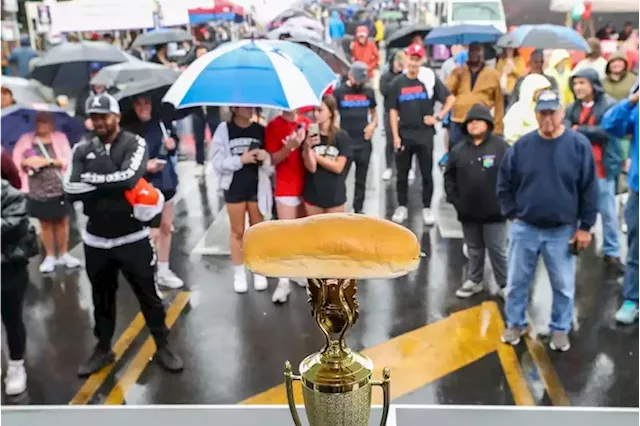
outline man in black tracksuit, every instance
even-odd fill
[[[507,265],[507,228],[506,219],[502,216],[496,190],[499,167],[508,147],[503,139],[492,134],[494,123],[489,109],[477,103],[468,112],[462,131],[466,137],[450,151],[447,166],[444,177],[447,199],[456,209],[463,228],[464,241],[468,248],[468,269],[467,280],[455,294],[461,298],[467,298],[483,290],[485,249],[488,251],[497,284],[503,289],[506,285]]]
[[[99,94],[88,99],[86,109],[92,121],[94,131],[73,147],[72,162],[65,177],[64,189],[71,202],[81,200],[88,220],[83,236],[87,276],[91,282],[94,307],[94,333],[98,341],[94,352],[86,363],[79,368],[78,375],[82,377],[91,375],[114,361],[115,356],[110,347],[115,328],[118,275],[120,271],[129,282],[138,300],[147,325],[156,342],[157,349],[155,360],[168,371],[180,371],[183,367],[182,360],[171,352],[167,345],[168,329],[165,324],[165,312],[155,281],[156,255],[150,241],[148,227],[133,216],[133,207],[125,197],[125,191],[133,188],[145,173],[148,156],[145,140],[135,134],[119,130],[120,111],[117,101],[109,94]]]
[[[380,78],[380,91],[384,99],[384,128],[386,139],[385,155],[386,163],[386,168],[382,176],[383,180],[387,180],[391,179],[393,172],[394,157],[393,136],[389,120],[389,111],[393,105],[392,81],[403,72],[404,66],[404,51],[397,51],[389,63],[389,69]]]
[[[361,62],[354,62],[349,73],[347,82],[335,89],[334,94],[340,115],[340,127],[348,133],[351,138],[352,144],[353,161],[348,162],[343,174],[348,175],[351,164],[355,163],[356,170],[355,175],[355,185],[353,209],[355,213],[362,213],[365,198],[366,184],[370,158],[372,151],[372,138],[377,124],[376,101],[373,89],[367,86],[368,78],[368,66]]]

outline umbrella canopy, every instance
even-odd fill
[[[80,89],[86,87],[89,81],[89,64],[95,62],[106,64],[113,64],[127,61],[127,56],[115,46],[102,42],[70,42],[61,44],[52,48],[39,60],[31,76],[43,84],[54,89]]]
[[[508,48],[514,48],[527,47],[541,49],[562,49],[571,50],[590,51],[588,44],[584,38],[574,29],[562,26],[546,24],[540,25],[524,25],[517,28],[513,31],[501,37],[496,44],[500,47]]]
[[[640,10],[640,5],[637,1],[621,0],[590,0],[592,9],[593,12],[600,13],[610,13],[633,12],[638,13]],[[551,0],[549,9],[554,12],[571,12],[576,5],[576,0]]]
[[[234,106],[253,106],[289,110],[307,106],[319,105],[322,94],[337,79],[329,66],[315,53],[301,45],[285,41],[267,40],[243,40],[237,42],[227,43],[196,60],[178,79],[162,100],[172,104],[177,108],[184,108],[203,105]]]
[[[420,24],[398,29],[398,30],[390,34],[386,42],[386,48],[403,48],[407,47],[411,44],[411,40],[414,36],[419,35],[423,38],[427,36],[432,29],[430,26]]]
[[[53,115],[54,121],[55,129],[64,133],[72,144],[78,141],[85,132],[84,124],[71,117],[61,108],[55,105],[43,103],[33,103],[31,104],[16,104],[2,109],[1,116],[1,142],[3,147],[11,151],[20,137],[24,134],[35,130],[35,117],[38,112],[47,112]]]
[[[346,76],[350,69],[350,62],[345,58],[344,54],[334,49],[328,45],[320,41],[309,39],[293,37],[288,41],[301,44],[313,51],[326,62],[335,74]]]
[[[294,38],[299,39],[305,39],[321,41],[322,39],[320,35],[315,31],[304,28],[293,27],[287,26],[281,26],[269,32],[267,35],[268,38],[273,40],[288,39]]]
[[[302,9],[295,8],[291,8],[284,11],[276,16],[266,27],[270,30],[276,28],[284,24],[288,20],[295,17],[302,16],[306,17],[313,20],[313,15],[306,11]]]
[[[90,83],[96,85],[103,85],[107,87],[117,86],[127,83],[141,81],[156,81],[171,84],[176,80],[179,75],[178,71],[172,68],[135,59],[127,62],[107,66],[103,68],[91,79]]]
[[[324,33],[324,27],[320,21],[303,16],[298,16],[287,20],[282,26],[281,28],[301,28],[317,32],[321,37]]]
[[[467,45],[473,43],[495,43],[502,35],[501,31],[491,25],[477,25],[463,24],[459,25],[447,26],[434,28],[425,38],[425,44],[430,45],[438,44],[445,45]]]
[[[53,103],[55,97],[52,89],[44,86],[35,80],[30,80],[18,77],[3,76],[2,78],[1,85],[9,89],[13,94],[14,100],[18,103]]]
[[[161,28],[159,29],[147,32],[138,36],[134,42],[134,46],[143,47],[160,45],[175,42],[192,41],[192,36],[188,31],[181,29],[173,29]]]

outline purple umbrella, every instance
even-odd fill
[[[35,128],[35,117],[38,112],[47,112],[53,115],[54,118],[55,130],[65,133],[71,145],[75,143],[82,137],[85,132],[84,124],[70,116],[62,108],[55,105],[34,103],[32,104],[16,104],[2,109],[1,120],[1,143],[4,148],[11,151],[20,137],[26,133],[33,132]]]

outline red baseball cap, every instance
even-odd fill
[[[418,56],[421,58],[425,58],[426,56],[426,52],[424,48],[421,44],[415,43],[408,46],[405,50],[405,54],[409,56]]]

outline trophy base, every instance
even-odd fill
[[[372,388],[370,383],[348,393],[323,393],[312,390],[303,385],[303,396],[306,413],[310,426],[368,426],[369,422],[372,393]]]

